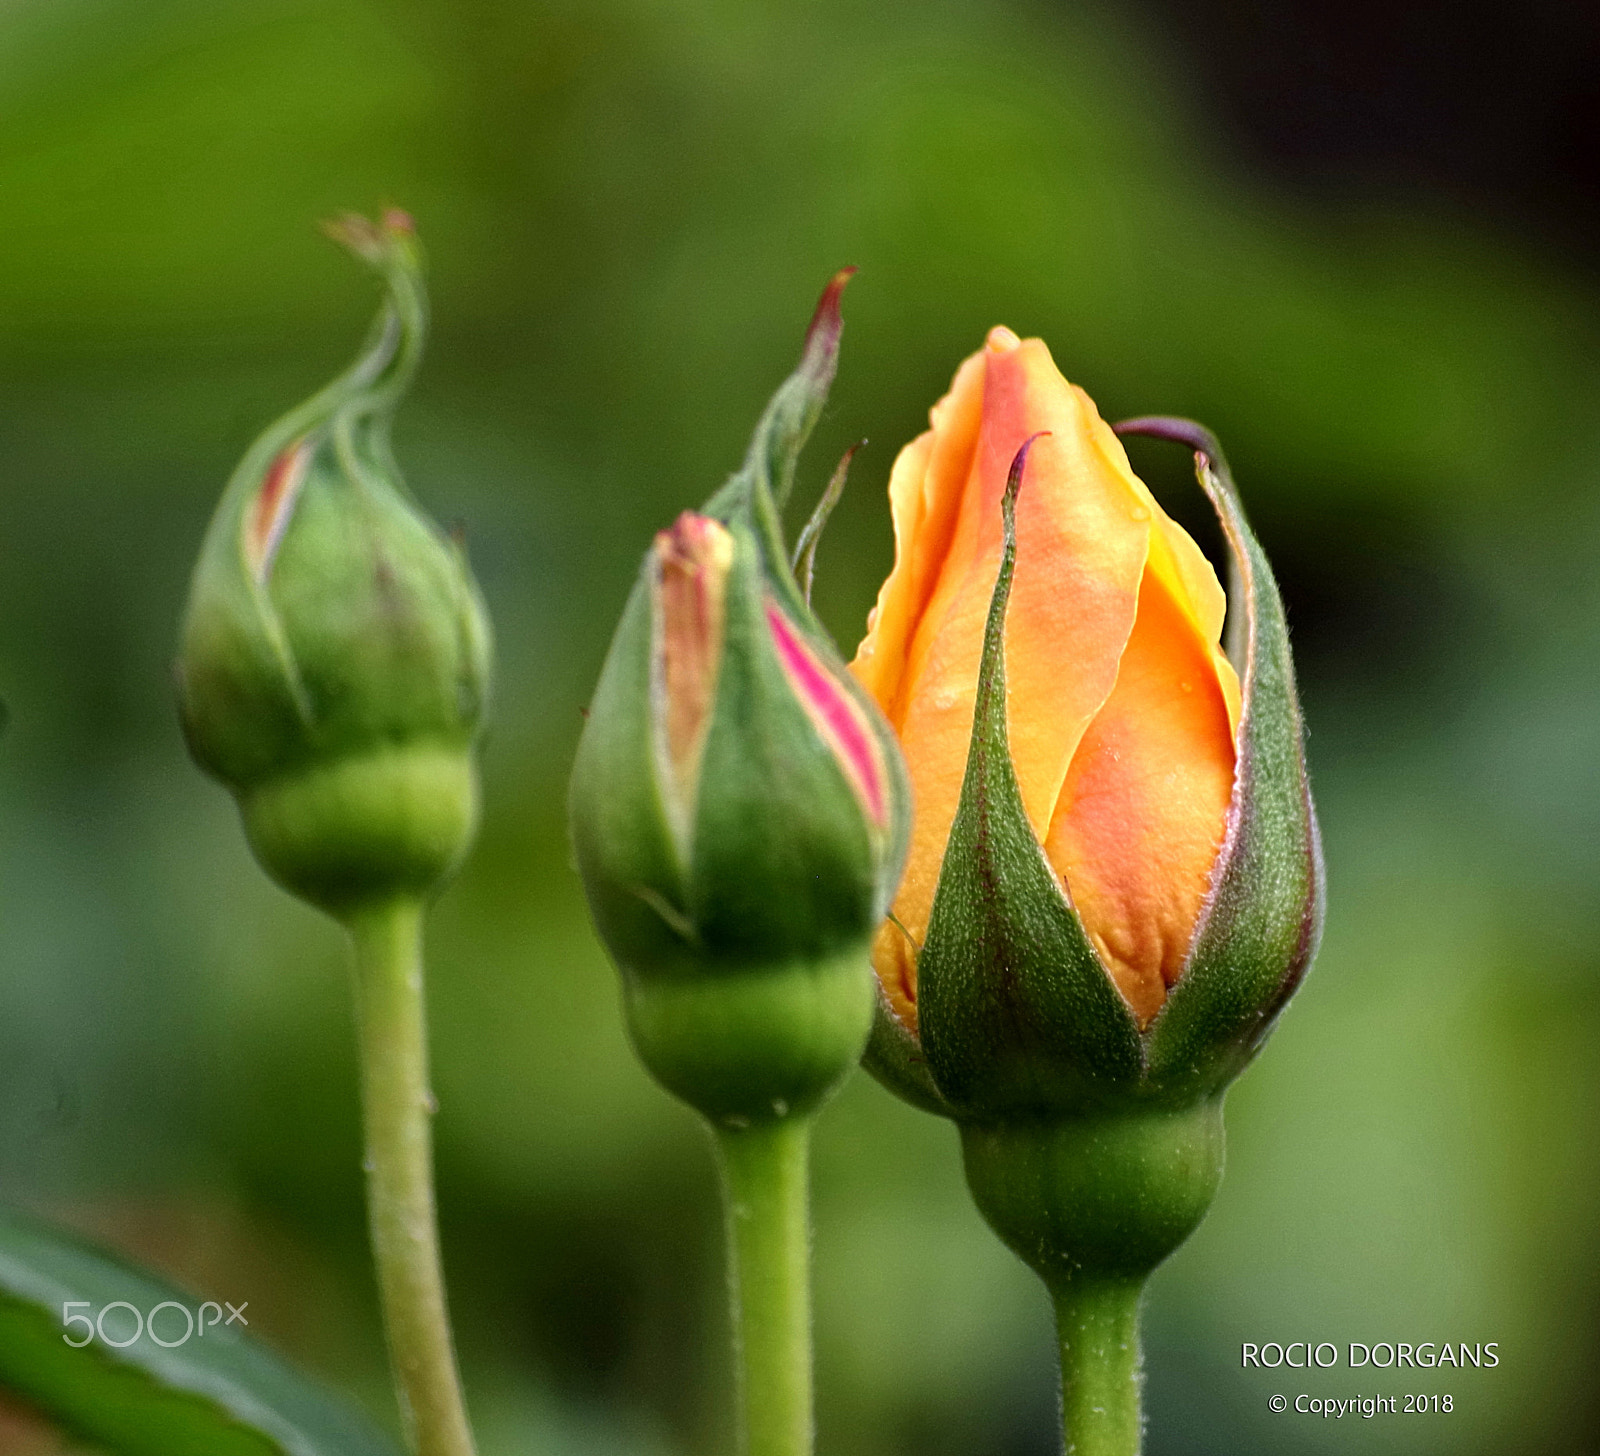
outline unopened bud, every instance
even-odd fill
[[[345,374],[268,429],[251,448],[227,488],[208,531],[192,581],[177,665],[180,714],[191,751],[201,766],[235,792],[253,848],[269,871],[290,890],[337,914],[373,897],[428,891],[455,865],[470,839],[477,811],[472,746],[485,705],[490,669],[489,621],[460,546],[419,509],[402,484],[388,443],[392,415],[416,370],[427,317],[420,259],[408,217],[395,211],[376,224],[351,216],[328,229],[382,275],[388,293],[365,349]]]
[[[874,995],[867,950],[898,883],[910,815],[903,767],[890,731],[806,607],[776,535],[772,485],[787,477],[831,378],[837,323],[837,284],[825,297],[800,367],[770,405],[741,473],[699,513],[684,513],[651,547],[611,647],[580,744],[570,795],[574,844],[597,927],[623,972],[630,1027],[640,1055],[662,1083],[710,1116],[722,1119],[781,1117],[814,1106],[857,1061],[870,1024]]]

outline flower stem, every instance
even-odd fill
[[[422,904],[409,896],[362,907],[345,919],[354,942],[369,1224],[391,1363],[412,1450],[419,1456],[472,1456],[474,1446],[459,1385],[440,1264],[433,1186],[431,1124],[434,1102],[428,1085],[422,961]]]
[[[739,1128],[715,1124],[723,1176],[741,1447],[744,1456],[810,1456],[813,1438],[808,1177],[810,1117],[798,1116]]]
[[[1081,1274],[1060,1279],[1053,1289],[1061,1357],[1064,1446],[1065,1456],[1139,1456],[1142,1443],[1141,1392],[1143,1377],[1138,1315],[1145,1279],[1100,1277]]]

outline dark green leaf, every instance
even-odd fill
[[[395,1443],[346,1401],[309,1380],[249,1335],[219,1305],[199,1316],[203,1301],[19,1214],[0,1210],[0,1386],[37,1407],[73,1434],[129,1456],[401,1456]],[[120,1349],[96,1332],[76,1349],[98,1320],[111,1341],[130,1341]],[[151,1337],[149,1315],[164,1303],[155,1334]],[[206,1321],[186,1339],[187,1317]]]

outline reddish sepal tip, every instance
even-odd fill
[[[840,302],[844,288],[860,269],[852,265],[840,269],[831,277],[818,302],[806,334],[806,350],[808,354],[819,344],[831,349],[835,345],[842,326]]]

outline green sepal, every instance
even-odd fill
[[[827,635],[810,611],[806,597],[796,583],[784,542],[780,514],[792,489],[799,455],[823,411],[836,370],[842,327],[840,300],[844,289],[857,270],[849,266],[835,274],[823,292],[808,328],[799,364],[774,393],[756,427],[741,468],[704,503],[703,513],[730,524],[739,519],[749,525],[760,545],[769,578],[789,609],[810,627],[812,635],[826,640]]]
[[[935,1083],[922,1044],[894,1011],[880,983],[877,987],[873,1026],[862,1064],[880,1083],[913,1106],[943,1116],[954,1116],[953,1110]]]
[[[843,489],[849,466],[860,445],[851,446],[837,466],[793,554],[786,548],[779,514],[791,490],[800,454],[824,409],[836,373],[843,323],[840,305],[843,291],[858,270],[848,266],[833,274],[813,311],[797,366],[774,393],[756,427],[741,468],[701,507],[703,512],[759,547],[762,582],[869,726],[876,741],[888,779],[889,822],[875,843],[881,904],[875,921],[883,920],[899,884],[910,842],[912,800],[909,776],[896,737],[874,699],[854,678],[833,640],[810,606],[810,566],[822,530]],[[803,590],[794,573],[798,565],[805,565],[806,582]]]
[[[842,496],[851,463],[855,455],[868,442],[861,440],[850,446],[842,457],[796,543],[791,560],[805,603],[810,605],[815,568],[815,559],[822,532]]]
[[[1143,1067],[1138,1025],[1101,963],[1028,821],[1010,757],[1006,716],[1004,628],[1016,557],[1014,508],[1031,440],[1017,453],[1003,498],[1004,548],[986,625],[967,768],[918,965],[919,1035],[935,1085],[959,1119],[1090,1108],[1138,1081]]]
[[[1117,425],[1117,432],[1176,440],[1195,449],[1197,476],[1219,515],[1231,554],[1230,599],[1235,605],[1228,646],[1243,683],[1234,785],[1225,838],[1185,969],[1146,1033],[1148,1078],[1168,1091],[1210,1093],[1237,1076],[1260,1046],[1312,962],[1322,931],[1325,874],[1304,749],[1304,734],[1284,608],[1270,565],[1248,522],[1216,437],[1192,421],[1145,417]]]
[[[815,729],[783,671],[767,620],[769,584],[743,525],[731,525],[740,552],[729,584],[726,648],[702,770],[690,912],[704,940],[745,961],[783,954],[829,954],[841,944],[869,939],[888,907],[885,889],[883,834],[872,828],[839,762]],[[849,693],[854,685],[841,662],[827,663],[837,688]],[[807,644],[821,657],[825,646],[812,638]]]
[[[658,778],[652,722],[652,561],[647,554],[610,644],[579,740],[568,790],[569,821],[575,860],[599,934],[621,968],[665,966],[694,946],[698,933],[688,918],[687,866],[675,846],[662,785]]]
[[[90,1317],[121,1300],[145,1316],[168,1300],[195,1314],[201,1300],[22,1215],[0,1210],[0,1388],[22,1398],[72,1434],[123,1456],[400,1456],[399,1446],[342,1398],[311,1381],[241,1329],[208,1315],[204,1332],[166,1349],[145,1333],[125,1348],[117,1349],[96,1336],[80,1349],[66,1343],[83,1339],[82,1324],[63,1325],[63,1305],[88,1304]],[[186,1326],[170,1308],[160,1315],[160,1338],[175,1342]],[[114,1338],[125,1338],[126,1312],[119,1309],[107,1326]]]

